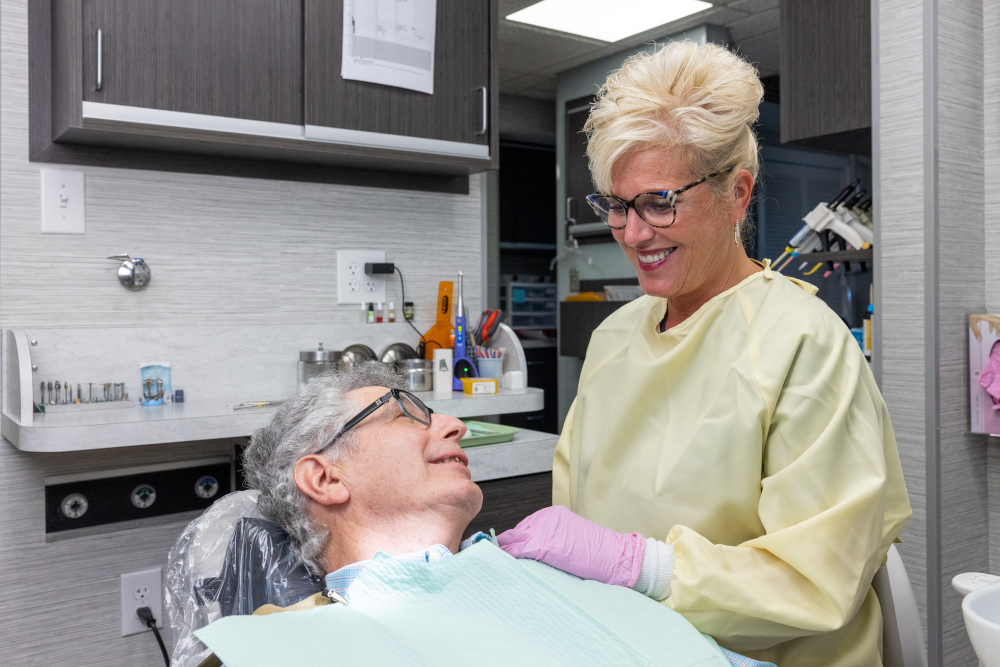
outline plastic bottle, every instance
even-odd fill
[[[368,302],[367,306],[366,319],[367,323],[375,323],[375,316],[374,305],[372,302]]]
[[[380,301],[377,305],[376,314],[376,323],[383,323],[383,305]]]
[[[387,322],[391,323],[395,322],[395,308],[393,302],[389,302],[388,317]]]

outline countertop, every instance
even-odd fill
[[[277,406],[233,410],[232,403],[216,401],[194,401],[151,407],[134,406],[102,410],[33,414],[32,425],[23,425],[5,412],[0,419],[0,434],[23,451],[74,451],[248,436],[269,421]],[[534,411],[544,408],[544,391],[530,387],[521,391],[500,390],[497,395],[475,396],[454,391],[449,398],[435,398],[432,392],[418,392],[417,396],[436,412],[461,418]]]

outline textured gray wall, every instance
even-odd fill
[[[914,514],[904,532],[900,551],[906,564],[922,613],[926,615],[926,506],[925,489],[923,364],[924,354],[924,326],[922,290],[917,288],[923,281],[923,184],[922,43],[922,0],[880,0],[878,4],[880,68],[880,162],[881,191],[879,195],[881,245],[877,248],[883,277],[881,299],[876,305],[880,312],[882,328],[882,392],[890,411]]]
[[[983,13],[984,3],[938,0],[937,166],[938,170],[937,210],[938,318],[939,445],[942,642],[944,665],[976,665],[975,654],[968,639],[961,610],[961,596],[951,588],[951,578],[963,572],[988,570],[989,550],[987,500],[986,437],[969,433],[968,364],[968,314],[982,311],[985,306],[984,203],[984,142]]]
[[[38,165],[28,162],[28,102],[27,0],[1,0],[0,11],[0,328],[315,324],[332,327],[360,321],[359,306],[336,306],[335,251],[339,248],[379,248],[400,265],[406,275],[407,299],[417,302],[417,327],[426,328],[432,321],[438,281],[452,278],[459,269],[465,272],[465,294],[471,313],[480,307],[482,263],[480,177],[471,178],[469,196],[431,194],[313,184],[94,168],[86,168],[87,228],[86,236],[41,236]],[[120,638],[119,574],[165,564],[166,554],[183,525],[178,522],[45,544],[42,479],[49,475],[114,469],[124,466],[186,460],[230,452],[230,440],[51,455],[27,454],[0,440],[0,665],[155,665],[163,663],[151,633]],[[129,293],[116,283],[114,263],[103,258],[123,251],[147,258],[154,280],[145,292]],[[398,281],[390,281],[388,297],[402,309]]]
[[[892,416],[914,512],[901,546],[926,626],[931,665],[976,665],[976,660],[964,628],[958,595],[951,590],[950,579],[961,572],[987,570],[990,557],[986,438],[968,433],[967,360],[967,316],[986,307],[989,206],[984,176],[993,148],[983,114],[992,92],[988,64],[984,63],[984,23],[996,9],[979,2],[963,3],[950,0],[878,0],[880,195],[879,207],[881,278],[882,389]]]
[[[990,176],[985,189],[984,212],[985,225],[984,234],[985,312],[1000,313],[1000,262],[997,258],[1000,253],[1000,187],[996,187],[994,175],[1000,173],[1000,42],[994,37],[1000,34],[1000,2],[985,2],[983,13],[984,48],[983,52],[984,96],[984,172]],[[990,554],[990,572],[1000,573],[1000,439],[987,439]]]

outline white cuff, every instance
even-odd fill
[[[675,557],[673,546],[648,537],[639,576],[633,589],[655,600],[659,601],[670,597],[673,576]]]

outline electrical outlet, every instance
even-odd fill
[[[385,274],[370,276],[364,273],[364,263],[385,263],[385,251],[371,250],[337,250],[337,292],[339,304],[351,304],[386,301],[385,282]]]
[[[159,628],[163,627],[162,580],[162,569],[158,567],[150,569],[121,575],[121,605],[122,637],[150,630],[136,614],[136,610],[147,605],[151,610]]]

